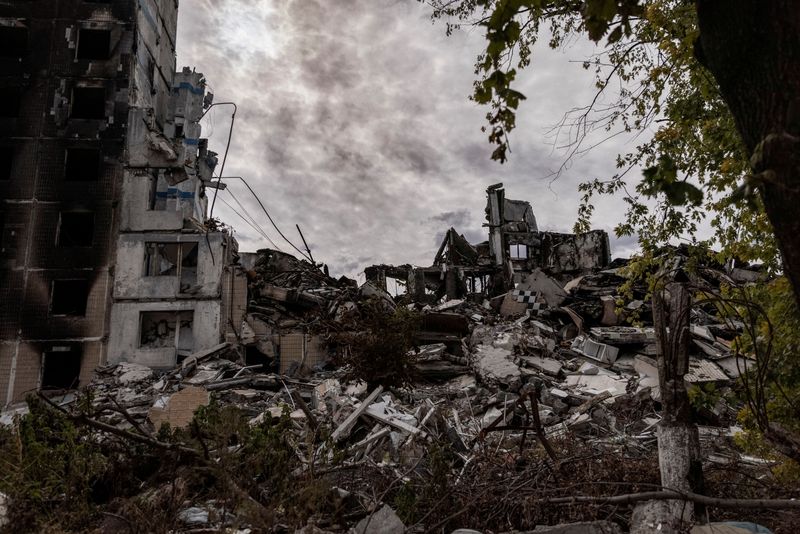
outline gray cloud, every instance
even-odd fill
[[[580,59],[592,50],[586,45],[564,51],[539,50],[531,71],[522,75],[520,88],[528,97],[520,112],[509,164],[501,166],[488,159],[492,149],[480,130],[487,110],[469,101],[473,77],[472,63],[482,44],[480,31],[460,32],[447,38],[441,25],[431,25],[427,8],[414,0],[199,0],[181,2],[178,47],[178,65],[192,65],[205,74],[219,101],[233,100],[240,106],[225,174],[245,176],[291,241],[300,241],[293,224],[299,223],[317,259],[329,264],[333,273],[351,275],[372,262],[429,264],[438,246],[437,240],[451,225],[473,242],[486,240],[483,224],[486,186],[503,181],[509,197],[531,200],[541,228],[568,232],[576,216],[578,198],[577,181],[611,175],[614,171],[613,157],[624,145],[611,143],[578,160],[551,186],[548,175],[562,163],[563,152],[553,151],[545,132],[566,110],[591,99],[591,77],[569,59]],[[269,244],[223,204],[214,213],[234,225],[243,250],[254,250]],[[217,106],[204,123],[205,133],[211,132],[212,149],[222,152],[226,142],[230,110]],[[278,245],[289,251],[242,185],[231,181],[230,189]],[[598,204],[597,226],[610,230],[621,214],[621,201],[605,200]],[[226,192],[221,197],[235,206]]]

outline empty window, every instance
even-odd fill
[[[77,54],[77,59],[100,60],[106,60],[110,58],[111,40],[111,31],[104,29],[88,29],[84,28],[79,30]]]
[[[15,118],[19,115],[21,103],[21,91],[19,88],[9,87],[0,88],[0,117],[5,118]]]
[[[75,87],[73,90],[71,117],[78,119],[105,119],[105,104],[106,92],[104,88],[90,87]]]
[[[79,380],[82,354],[79,349],[72,347],[53,347],[52,350],[44,353],[43,358],[42,389],[76,389],[79,384]]]
[[[57,245],[63,247],[87,247],[91,246],[93,242],[94,224],[94,213],[90,212],[61,212],[60,217],[57,235]]]
[[[190,310],[177,312],[168,311],[140,312],[140,348],[168,348],[172,347],[181,350],[191,351],[193,347],[193,322],[194,312]]]
[[[23,27],[0,26],[0,57],[9,58],[21,58],[27,55],[28,41],[28,29]]]
[[[55,280],[52,284],[50,314],[54,316],[85,316],[88,293],[88,280]]]
[[[66,150],[65,173],[65,180],[72,181],[94,181],[98,179],[100,168],[100,151],[96,149],[72,148]]]
[[[527,245],[519,244],[511,244],[509,250],[511,260],[512,259],[528,259],[528,254]]]
[[[0,181],[5,180],[9,180],[11,176],[12,165],[13,159],[13,147],[7,146],[0,146]]]
[[[198,243],[169,243],[145,242],[145,265],[144,272],[145,276],[179,276],[182,291],[196,284],[198,259]]]

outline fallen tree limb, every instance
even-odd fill
[[[117,428],[117,427],[91,418],[83,414],[74,414],[56,404],[39,392],[39,397],[46,402],[49,406],[63,414],[72,421],[78,424],[82,424],[113,435],[152,446],[159,449],[177,451],[194,456],[201,456],[200,452],[193,448],[180,444],[167,443],[159,441],[154,438]]]
[[[800,509],[800,500],[790,499],[730,499],[716,498],[689,492],[681,492],[669,490],[645,492],[604,497],[582,496],[543,498],[544,502],[555,504],[573,504],[577,503],[604,504],[631,504],[651,500],[684,500],[719,508],[770,509]]]

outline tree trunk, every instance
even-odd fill
[[[662,291],[655,291],[653,297],[653,315],[657,344],[659,379],[662,408],[662,419],[658,429],[658,443],[661,484],[664,488],[681,492],[703,493],[703,481],[698,430],[692,419],[692,412],[684,379],[689,366],[690,316],[690,295],[685,283],[672,282]],[[648,502],[636,506],[632,520],[631,534],[657,531],[665,533],[680,532],[694,520],[695,512],[702,513],[692,502],[680,500],[670,500],[662,502]]]
[[[800,304],[800,190],[800,0],[696,0],[700,36],[696,50],[698,58],[711,72],[718,82],[723,98],[730,109],[749,154],[755,175],[754,182],[759,188],[783,258],[784,271],[793,286],[796,301]]]

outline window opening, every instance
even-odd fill
[[[71,148],[66,150],[65,175],[65,180],[70,181],[95,181],[99,178],[100,164],[100,151],[96,149],[75,148]]]
[[[5,180],[9,180],[11,176],[12,165],[13,161],[13,147],[7,146],[0,146],[0,181]]]
[[[140,348],[175,348],[189,351],[193,350],[193,318],[195,313],[191,310],[177,312],[167,311],[140,312]]]
[[[27,56],[28,42],[28,29],[23,27],[7,26],[0,26],[0,57],[9,58],[21,58]]]
[[[111,31],[104,29],[92,29],[82,28],[79,32],[77,54],[77,59],[100,60],[108,60],[110,56],[111,42]]]
[[[0,88],[0,118],[15,118],[19,115],[21,104],[21,91],[19,88],[9,87]]]
[[[182,243],[181,246],[182,257],[180,267],[180,287],[181,291],[187,290],[192,286],[196,285],[197,281],[198,253],[198,243]]]
[[[90,212],[61,212],[57,237],[57,244],[61,247],[87,247],[91,246],[93,242],[94,224],[94,213]]]
[[[198,254],[198,243],[169,243],[145,242],[145,267],[144,272],[145,276],[179,276],[182,291],[196,284],[197,278]]]
[[[88,280],[53,280],[52,287],[50,313],[53,316],[85,316],[88,296]]]
[[[43,358],[42,389],[76,389],[79,384],[82,354],[81,350],[71,347],[53,347],[53,350],[43,353]]]
[[[71,117],[77,119],[87,119],[96,120],[105,118],[105,104],[106,92],[104,88],[90,87],[75,87],[73,90],[73,95]]]
[[[521,244],[513,244],[509,246],[510,258],[513,259],[528,259],[528,254],[527,245]]]

